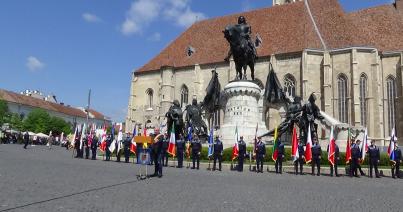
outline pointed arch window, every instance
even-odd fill
[[[348,111],[347,92],[347,77],[343,74],[339,76],[337,80],[338,86],[338,109],[339,115],[338,113],[339,118],[339,122],[340,121],[344,123],[348,123]]]
[[[146,90],[147,97],[147,101],[146,103],[148,107],[148,108],[152,108],[153,102],[153,96],[154,92],[153,89],[149,88]]]
[[[360,121],[362,126],[367,126],[367,93],[368,87],[367,76],[363,73],[362,75],[361,73],[359,85],[360,93],[359,100],[360,98],[360,117],[361,117]]]
[[[286,74],[284,78],[284,91],[290,96],[295,97],[296,93],[296,81],[294,76],[290,74]]]
[[[188,87],[185,85],[184,84],[181,88],[181,107],[186,106],[188,104],[188,100],[189,92]]]
[[[388,121],[389,133],[395,127],[396,115],[395,107],[396,91],[396,84],[395,79],[393,76],[389,76],[386,81],[387,87],[386,85],[387,91],[387,95],[388,113]]]

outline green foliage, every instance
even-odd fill
[[[62,119],[58,117],[51,117],[49,121],[49,130],[47,131],[51,131],[56,135],[58,135],[62,133],[63,131],[65,134],[69,134],[72,133],[71,126],[66,122]]]
[[[51,117],[45,110],[41,109],[35,109],[29,113],[26,119],[24,120],[23,125],[24,129],[30,131],[37,133],[41,132],[46,134],[50,132],[51,130],[54,134],[58,135],[62,133],[63,131],[66,135],[72,132],[71,126],[66,122],[62,119],[58,117]]]
[[[1,99],[0,100],[0,126],[8,120],[9,114],[8,107],[6,101],[5,101]]]
[[[16,113],[12,113],[10,118],[9,121],[11,128],[16,130],[23,131],[24,131],[24,124],[22,119],[20,115]]]

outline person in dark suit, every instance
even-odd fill
[[[24,137],[23,135],[24,143],[24,147],[22,148],[26,149],[27,149],[27,148],[29,141],[29,136],[28,132],[25,132]]]
[[[89,141],[89,135],[85,135],[85,137],[83,139],[83,143],[85,154],[85,158],[88,159],[89,159],[90,150]]]
[[[219,140],[219,136],[216,136],[213,148],[214,150],[213,156],[214,160],[213,167],[213,171],[216,170],[216,163],[218,159],[219,167],[219,171],[221,171],[222,165],[222,161],[223,147],[223,143]]]
[[[352,176],[359,177],[357,171],[359,163],[359,159],[361,155],[360,154],[360,150],[358,144],[359,140],[355,141],[357,142],[352,142],[351,151],[351,165],[350,176]]]
[[[312,149],[312,174],[313,176],[315,172],[315,164],[317,168],[317,176],[320,176],[320,170],[321,156],[322,152],[321,147],[316,139],[315,138],[314,143]]]
[[[400,178],[400,165],[402,161],[402,153],[400,148],[399,148],[397,143],[395,143],[394,154],[395,158],[394,159],[394,165],[392,167],[392,178]]]
[[[163,147],[162,152],[162,156],[163,166],[168,166],[168,162],[169,154],[168,156],[169,152],[168,154],[169,141],[168,134],[166,133],[164,133],[162,142]]]
[[[112,138],[111,135],[108,135],[106,139],[106,151],[105,149],[106,154],[105,161],[110,161],[111,157],[111,153],[109,149],[110,146],[112,142]]]
[[[179,134],[179,138],[180,139],[176,140],[176,147],[177,159],[178,163],[177,168],[183,168],[184,152],[185,146],[185,142],[182,134]],[[199,166],[200,165],[196,166],[199,167]]]
[[[130,155],[130,150],[131,142],[132,138],[130,133],[128,133],[123,143],[124,147],[124,151],[125,163],[129,163]]]
[[[305,158],[304,153],[305,153],[304,149],[304,145],[302,141],[300,140],[299,139],[298,148],[297,150],[299,155],[298,157],[294,163],[295,173],[297,176],[298,172],[298,165],[299,167],[299,172],[301,176],[303,173],[303,166]]]
[[[92,155],[91,153],[92,158],[90,159],[95,160],[96,160],[97,149],[98,145],[98,140],[97,136],[94,135],[91,143],[91,149]]]
[[[155,171],[153,176],[158,176],[160,179],[163,175],[162,172],[163,168],[162,163],[162,139],[156,139],[152,145],[152,152],[154,161]]]
[[[340,159],[339,148],[337,144],[335,144],[335,150],[334,157],[335,161],[333,167],[330,163],[330,176],[334,177],[333,176],[333,172],[334,172],[336,177],[339,177],[338,172],[338,164]],[[329,146],[328,144],[327,151],[329,154]]]
[[[357,170],[359,170],[361,176],[364,176],[365,174],[362,169],[361,164],[362,162],[363,164],[362,157],[362,151],[366,151],[362,149],[362,148],[366,148],[364,147],[361,148],[361,141],[359,140],[357,140],[356,145],[357,147],[358,145],[358,162],[356,168],[357,166]]]
[[[241,172],[243,171],[243,167],[244,159],[246,156],[246,144],[244,140],[243,141],[243,136],[240,136],[240,140],[238,142],[238,150],[239,148],[238,157],[238,171]]]
[[[192,141],[191,145],[192,153],[192,157],[193,167],[190,169],[195,169],[195,164],[197,161],[197,169],[199,169],[200,159],[200,158],[202,147],[201,143],[197,135],[194,135],[193,141]]]
[[[284,157],[285,152],[284,145],[279,139],[277,149],[277,159],[275,163],[275,165],[276,173],[281,174],[282,174],[282,164]]]
[[[380,152],[379,148],[375,145],[375,141],[373,140],[371,140],[371,144],[368,148],[369,164],[370,166],[369,175],[372,179],[373,175],[373,169],[375,169],[375,172],[376,178],[380,178],[378,170],[378,164],[380,160]]]
[[[264,160],[266,153],[266,149],[265,145],[262,141],[262,138],[260,137],[258,137],[258,141],[257,141],[255,150],[256,154],[256,164],[257,172],[263,173],[263,166]]]
[[[75,138],[74,145],[75,150],[76,148],[76,154],[75,158],[80,158],[81,155],[80,142],[81,139],[80,138],[81,136],[79,132]]]

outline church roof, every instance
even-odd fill
[[[303,1],[265,8],[242,13],[229,15],[196,22],[157,55],[137,71],[137,73],[158,70],[163,66],[182,67],[191,66],[195,64],[208,64],[222,62],[228,53],[229,46],[222,32],[226,25],[237,23],[237,16],[243,15],[252,28],[252,39],[258,34],[262,40],[262,45],[257,50],[259,56],[268,56],[272,54],[299,52],[306,48],[317,49],[323,49],[320,39],[316,32],[307,9]],[[401,32],[403,27],[395,28],[402,25],[402,12],[397,11],[393,6],[383,6],[346,14],[337,0],[308,0],[310,9],[327,48],[332,49],[353,46],[371,46],[386,50],[403,49],[403,41],[397,32]],[[186,50],[190,46],[196,51],[190,56],[186,55]],[[394,23],[399,19],[400,23]],[[384,22],[388,26],[382,26]],[[388,28],[385,32],[382,28]],[[365,26],[370,26],[369,30]]]
[[[13,92],[1,89],[0,90],[0,99],[17,104],[19,104],[29,106],[35,108],[41,108],[50,111],[52,111],[72,116],[86,118],[86,113],[81,110],[80,109],[51,102],[40,99],[34,97],[23,95]],[[90,113],[93,114],[95,119],[105,120],[105,116],[98,112],[92,109],[90,109]]]

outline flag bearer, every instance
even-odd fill
[[[238,154],[238,171],[241,172],[243,171],[243,165],[244,159],[246,156],[246,144],[244,140],[243,141],[243,136],[240,136],[240,140],[238,142],[239,153]]]
[[[312,149],[312,175],[314,175],[315,167],[316,164],[317,168],[317,176],[321,175],[320,174],[320,170],[321,156],[322,152],[321,147],[318,143],[317,139],[315,137],[314,142]]]
[[[277,155],[278,153],[277,157],[277,161],[276,159],[275,165],[276,173],[282,174],[282,164],[285,152],[284,148],[284,144],[279,140],[278,139]]]
[[[92,158],[90,159],[95,160],[96,160],[97,149],[98,145],[98,140],[97,136],[94,135],[91,143]]]
[[[183,168],[184,151],[185,147],[185,142],[182,134],[179,134],[179,138],[180,139],[176,140],[176,146],[175,144],[176,148],[177,158],[178,163],[177,168]]]
[[[400,148],[399,148],[397,143],[395,143],[394,148],[394,165],[392,167],[392,177],[395,178],[400,178],[400,165],[402,161],[402,154]]]
[[[213,154],[214,160],[213,167],[213,171],[216,170],[216,163],[218,159],[219,167],[219,171],[221,171],[222,165],[223,146],[222,142],[219,140],[219,136],[217,135],[215,139],[214,145],[213,150],[214,148],[214,156]]]
[[[130,149],[132,137],[131,137],[130,133],[128,133],[125,140],[124,141],[124,151],[125,163],[129,163],[130,155]]]
[[[334,177],[333,176],[333,171],[335,175],[337,177],[339,177],[338,172],[338,163],[340,159],[339,148],[337,144],[335,143],[334,157],[335,161],[334,159],[334,163],[333,167],[330,163],[330,176]],[[328,147],[326,148],[328,148],[327,152],[329,153],[329,144]]]
[[[299,155],[295,162],[294,169],[295,167],[295,173],[297,176],[298,172],[298,165],[299,167],[299,172],[301,176],[303,173],[303,166],[305,158],[305,154],[303,142],[300,139],[298,145],[298,150],[297,150]]]
[[[373,175],[373,169],[375,169],[375,174],[376,178],[380,178],[378,170],[378,164],[380,160],[380,152],[379,148],[375,145],[375,141],[373,140],[371,140],[371,144],[368,149],[369,160],[370,170],[369,175],[372,179]]]
[[[263,173],[263,164],[266,153],[266,150],[265,145],[262,141],[261,137],[258,137],[258,140],[256,144],[256,150],[255,148],[256,156],[256,160],[257,166],[256,164],[257,170],[257,172],[259,172]]]
[[[194,135],[194,138],[191,144],[192,153],[192,157],[193,165],[192,169],[195,169],[196,162],[197,164],[196,168],[199,169],[200,159],[200,158],[202,147],[201,143],[197,135]]]

